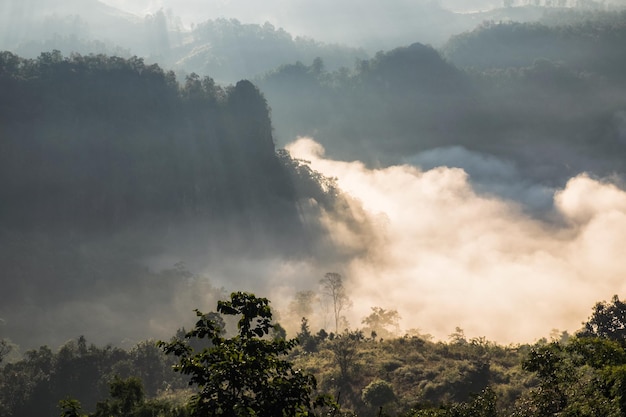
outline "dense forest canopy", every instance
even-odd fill
[[[55,51],[42,54],[37,60],[25,60],[5,51],[1,57],[2,109],[2,189],[7,198],[2,208],[3,223],[17,227],[41,229],[48,225],[109,228],[121,223],[162,213],[214,216],[245,211],[261,216],[284,203],[285,214],[278,211],[277,222],[294,217],[294,193],[293,186],[275,154],[267,105],[259,91],[249,82],[243,81],[225,90],[209,79],[191,75],[180,89],[173,73],[166,73],[156,65],[145,65],[140,58],[125,59],[100,55],[63,57]]]

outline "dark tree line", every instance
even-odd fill
[[[443,49],[447,58],[459,66],[483,69],[493,68],[528,67],[537,59],[542,58],[562,63],[575,70],[598,74],[624,82],[623,68],[626,62],[626,56],[621,46],[626,35],[626,11],[608,12],[585,13],[575,12],[549,15],[540,22],[527,23],[513,22],[486,22],[472,31],[452,37]]]
[[[0,296],[0,316],[3,320],[3,336],[27,348],[47,342],[62,343],[72,325],[97,327],[100,334],[121,331],[98,314],[67,317],[67,305],[74,303],[96,310],[104,298],[121,302],[127,313],[122,313],[118,304],[113,314],[131,314],[138,321],[147,316],[166,316],[178,293],[196,300],[203,284],[186,271],[149,269],[144,259],[160,256],[170,248],[197,256],[237,256],[248,252],[294,256],[310,249],[310,244],[323,229],[308,218],[305,230],[297,202],[314,198],[327,210],[332,208],[337,192],[325,187],[329,181],[283,151],[276,153],[268,105],[259,90],[249,80],[225,87],[216,84],[213,79],[192,74],[179,83],[174,74],[136,58],[76,54],[66,57],[55,51],[42,53],[37,59],[24,59],[9,52],[0,53],[0,247],[0,270],[4,276]],[[37,314],[40,319],[25,326],[24,319]],[[130,303],[128,293],[138,297]]]
[[[25,228],[39,228],[47,224],[100,229],[116,227],[147,215],[214,216],[243,212],[266,219],[293,219],[294,189],[275,153],[267,104],[257,88],[245,80],[226,88],[218,87],[211,79],[190,75],[181,87],[172,72],[166,72],[156,65],[147,65],[139,58],[124,59],[99,55],[63,57],[56,51],[42,54],[37,60],[22,59],[8,52],[0,54],[0,87],[3,92],[0,102],[0,185],[3,201],[0,217],[3,223]]]
[[[0,415],[4,417],[15,416],[24,416],[59,415],[58,401],[68,398],[74,398],[91,410],[95,408],[96,403],[108,396],[110,383],[116,378],[126,378],[133,377],[140,381],[144,395],[153,398],[159,391],[184,387],[187,382],[171,372],[172,363],[157,347],[154,341],[141,342],[130,350],[125,350],[111,346],[99,347],[89,343],[82,337],[68,342],[55,352],[46,346],[26,352],[21,360],[6,364],[0,369]]]
[[[290,141],[296,134],[310,134],[324,145],[332,157],[363,160],[375,164],[396,164],[422,151],[449,146],[459,146],[511,160],[530,178],[556,185],[585,170],[602,175],[625,171],[623,125],[625,56],[623,45],[626,41],[626,19],[624,13],[589,15],[557,25],[541,23],[487,23],[475,30],[455,37],[440,52],[426,45],[416,44],[378,53],[374,58],[361,61],[351,69],[325,71],[322,62],[287,64],[264,77],[259,83],[270,103],[278,141]]]

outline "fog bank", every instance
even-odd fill
[[[504,186],[500,194],[494,183],[516,183],[505,162],[492,160],[492,175],[482,176],[470,167],[458,168],[459,163],[437,166],[431,158],[427,170],[410,164],[379,169],[369,169],[359,162],[345,162],[325,159],[323,148],[311,139],[302,138],[287,147],[294,157],[309,160],[312,168],[328,176],[336,177],[339,187],[355,199],[352,204],[361,205],[373,227],[367,239],[356,242],[343,235],[346,228],[339,224],[328,225],[336,241],[367,245],[366,254],[350,260],[345,270],[350,295],[354,302],[351,323],[357,326],[372,306],[396,308],[403,318],[403,329],[418,328],[444,340],[459,325],[470,336],[483,336],[502,343],[529,342],[548,335],[553,328],[574,332],[588,316],[594,303],[626,290],[623,278],[626,268],[619,255],[626,242],[626,193],[609,182],[595,179],[584,173],[571,178],[563,189],[549,190],[537,185],[517,184],[525,193],[508,193]],[[528,205],[550,195],[551,202],[538,217]],[[417,155],[413,161],[425,161],[428,155]]]

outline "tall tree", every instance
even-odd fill
[[[297,345],[297,340],[274,339],[266,337],[270,334],[272,315],[268,300],[249,293],[238,292],[231,294],[231,300],[218,302],[217,311],[222,314],[240,316],[238,323],[238,334],[231,338],[225,338],[219,325],[207,315],[196,310],[199,319],[194,328],[184,336],[186,340],[176,339],[168,343],[160,342],[160,346],[165,352],[179,357],[179,361],[174,370],[190,376],[190,385],[197,385],[198,392],[191,399],[190,407],[192,416],[246,416],[269,417],[308,416],[313,407],[324,405],[326,401],[324,397],[312,398],[316,385],[316,380],[314,376],[293,368],[292,363],[282,358]],[[188,341],[196,338],[208,338],[213,343],[199,352],[194,352]]]
[[[626,303],[620,300],[618,295],[614,295],[610,303],[605,301],[596,303],[593,308],[593,312],[587,322],[583,323],[584,327],[576,335],[580,337],[598,337],[618,341],[623,345],[626,344]]]
[[[351,307],[352,303],[346,293],[342,276],[338,273],[332,272],[328,272],[320,282],[323,294],[330,299],[333,307],[335,326],[335,333],[339,333],[339,325],[343,317],[342,312],[346,309]]]

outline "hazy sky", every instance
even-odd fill
[[[186,17],[205,18],[212,18],[221,15],[245,16],[251,19],[257,20],[263,16],[281,16],[286,11],[302,10],[313,8],[321,11],[331,7],[339,11],[342,7],[340,3],[327,0],[312,1],[308,0],[269,0],[262,2],[251,0],[122,0],[101,0],[102,2],[118,8],[140,14],[153,12],[162,8],[169,8]],[[426,3],[437,3],[451,10],[465,11],[484,10],[499,6],[503,2],[491,0],[397,0],[391,1],[369,0],[370,6],[382,4],[388,7],[394,7]],[[341,3],[348,5],[355,2],[349,0]],[[364,1],[358,2],[363,8]]]
[[[252,22],[276,21],[298,16],[298,19],[305,16],[311,19],[323,19],[322,13],[336,12],[341,13],[347,10],[356,16],[368,8],[399,9],[424,4],[438,4],[447,9],[460,12],[485,11],[502,5],[503,1],[493,0],[376,0],[363,1],[347,0],[340,2],[329,0],[268,0],[261,2],[253,0],[100,0],[104,3],[138,14],[150,13],[162,9],[171,9],[177,14],[190,21],[199,21],[222,16],[239,18]],[[611,0],[610,4],[626,4],[626,0]],[[286,20],[280,23],[288,24]]]
[[[380,31],[380,37],[384,37],[389,29],[389,20],[397,22],[411,16],[411,10],[415,10],[416,6],[427,4],[439,4],[447,8],[460,11],[489,9],[499,2],[490,0],[443,0],[439,1],[427,0],[396,0],[392,1],[370,0],[366,6],[362,0],[346,0],[339,2],[332,0],[267,0],[263,1],[243,0],[110,0],[102,0],[103,2],[127,11],[142,15],[162,9],[172,10],[174,15],[180,16],[186,25],[220,17],[236,18],[246,23],[263,23],[267,21],[296,35],[310,36],[327,42],[333,40],[325,35],[336,35],[341,32],[349,33],[358,29],[369,28],[374,36]],[[335,38],[334,42],[346,42],[346,39]]]
[[[179,17],[185,27],[212,19],[223,17],[236,18],[245,23],[261,23],[269,22],[296,36],[304,36],[328,43],[340,43],[351,46],[363,47],[374,52],[381,49],[388,49],[417,41],[437,46],[443,44],[451,35],[469,30],[482,21],[483,17],[459,19],[446,15],[441,8],[459,12],[487,11],[501,6],[503,1],[493,0],[381,0],[343,0],[339,2],[334,0],[134,0],[101,0],[106,3],[141,16],[163,9]],[[626,4],[626,0],[615,0],[611,3]]]
[[[442,166],[425,171],[411,165],[395,166],[371,171],[359,162],[344,162],[325,159],[322,147],[311,139],[301,139],[288,147],[295,157],[310,160],[312,168],[338,179],[339,186],[355,198],[354,205],[362,207],[374,226],[369,237],[351,236],[344,225],[328,220],[334,239],[348,245],[367,245],[367,255],[353,259],[346,269],[349,292],[355,301],[351,323],[356,326],[372,307],[397,308],[402,317],[404,330],[416,327],[444,339],[459,325],[469,337],[482,336],[505,343],[532,341],[548,335],[553,328],[573,332],[580,328],[596,301],[609,300],[613,294],[624,294],[626,266],[622,260],[623,249],[626,245],[626,193],[610,183],[593,179],[583,173],[570,179],[563,189],[553,190],[520,182],[517,189],[521,202],[495,193],[476,192],[482,186],[479,172],[476,182],[464,169]],[[490,158],[483,160],[483,171],[491,170],[491,182],[515,183],[515,174],[506,163]],[[553,206],[552,220],[540,219],[529,214],[526,201],[550,198]],[[465,161],[483,157],[466,151]],[[450,152],[459,154],[459,149],[442,149],[440,155]]]

